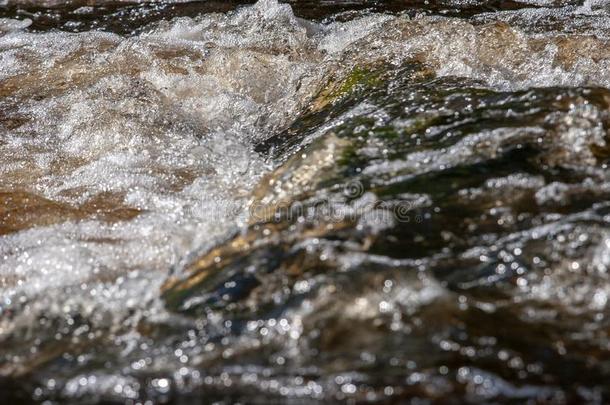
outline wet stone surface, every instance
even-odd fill
[[[610,253],[610,189],[609,164],[610,86],[607,6],[601,2],[295,2],[290,5],[264,0],[252,5],[227,3],[9,3],[3,6],[0,47],[0,397],[16,403],[188,403],[192,402],[249,403],[606,403],[610,395],[609,279]]]

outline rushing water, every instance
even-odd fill
[[[7,1],[1,7],[0,39],[0,403],[178,403],[205,402],[282,403],[505,402],[602,403],[610,401],[610,189],[608,132],[610,124],[610,4],[602,1],[564,1],[298,2],[189,2]]]

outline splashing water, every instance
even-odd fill
[[[0,396],[14,402],[86,403],[281,402],[405,402],[412,401],[605,403],[608,399],[610,260],[608,148],[610,93],[609,13],[605,2],[525,2],[521,3],[445,2],[375,5],[357,1],[351,10],[342,5],[281,4],[274,0],[264,0],[229,11],[225,6],[172,3],[147,4],[7,2],[0,26]]]

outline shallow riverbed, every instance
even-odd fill
[[[201,2],[9,1],[0,6],[0,143],[0,397],[16,403],[190,403],[194,401],[230,403],[430,403],[604,403],[610,400],[610,275],[610,190],[608,128],[610,121],[610,4],[602,1],[288,2]]]

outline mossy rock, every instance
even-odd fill
[[[383,82],[382,77],[385,70],[381,67],[376,67],[354,66],[347,75],[337,78],[331,78],[311,104],[311,111],[318,111],[330,104],[334,103],[338,100],[352,94],[358,90],[375,87],[379,85]]]

